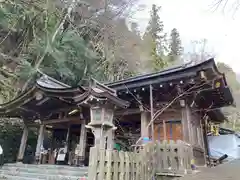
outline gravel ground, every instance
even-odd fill
[[[196,174],[187,175],[180,179],[183,180],[240,180],[240,159],[238,160],[236,160],[229,162],[226,163],[213,168],[203,168],[199,170],[201,171]]]

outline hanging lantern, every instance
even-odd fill
[[[181,99],[180,101],[180,105],[181,107],[185,107],[185,100]]]

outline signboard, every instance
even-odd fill
[[[65,152],[65,148],[60,148],[57,158],[57,161],[64,161],[65,159],[66,153]]]

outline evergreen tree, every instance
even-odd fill
[[[182,49],[180,35],[177,29],[176,28],[172,29],[170,37],[169,51],[170,49],[169,55],[170,61],[173,62],[177,60],[178,60],[182,53]]]
[[[137,23],[133,22],[131,24],[131,30],[135,35],[140,37],[140,33],[139,28]]]
[[[163,23],[160,18],[159,13],[161,7],[159,7],[154,4],[152,5],[151,16],[143,38],[144,39],[144,43],[146,47],[146,50],[151,53],[150,54],[152,62],[152,69],[156,71],[165,67],[167,63],[166,63],[164,55],[165,49],[165,38],[164,27]]]

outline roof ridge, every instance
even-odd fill
[[[68,88],[72,87],[60,81],[56,80],[56,79],[45,74],[43,74],[38,80],[37,78],[37,82],[36,80],[37,84],[38,84],[42,82],[45,82],[45,80],[52,82],[58,85],[63,87],[64,88]]]

